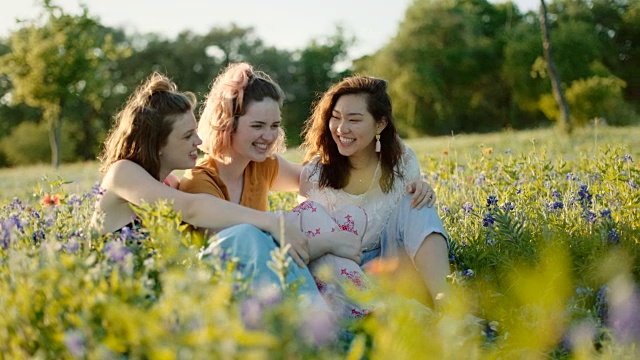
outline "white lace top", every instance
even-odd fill
[[[328,187],[319,188],[320,171],[314,171],[319,162],[317,158],[305,165],[301,181],[309,180],[307,199],[314,201],[326,207],[329,212],[348,204],[359,206],[363,208],[367,215],[367,226],[362,241],[362,251],[374,249],[380,247],[380,241],[379,237],[388,221],[391,214],[405,193],[406,186],[420,178],[420,170],[416,155],[411,149],[406,146],[397,167],[399,171],[403,176],[402,180],[396,176],[392,189],[387,193],[382,192],[379,181],[381,176],[380,162],[378,164],[373,179],[369,188],[365,193],[358,195],[348,193],[341,189],[336,189]]]

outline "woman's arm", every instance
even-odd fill
[[[300,186],[299,180],[303,166],[299,164],[291,162],[276,154],[278,161],[279,170],[278,168],[278,174],[274,182],[271,190],[280,191],[298,191]]]
[[[432,207],[436,200],[436,196],[435,192],[431,186],[421,179],[421,171],[417,157],[411,148],[409,148],[406,144],[402,143],[404,148],[404,153],[403,153],[399,164],[400,170],[404,177],[405,188],[406,194],[413,194],[411,204],[412,208],[420,209],[425,205]]]
[[[180,191],[167,186],[156,180],[145,170],[134,162],[122,160],[113,164],[103,179],[103,187],[124,200],[136,205],[140,205],[144,202],[151,203],[164,199],[173,200],[173,208],[182,213],[182,219],[186,222],[195,226],[209,228],[223,228],[243,223],[250,224],[270,233],[279,242],[290,243],[292,248],[291,255],[301,266],[308,261],[308,240],[300,231],[290,227],[285,227],[284,239],[281,235],[280,219],[275,214],[252,209],[235,204],[208,194],[193,194]]]

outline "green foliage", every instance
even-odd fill
[[[79,98],[94,110],[99,109],[112,62],[125,53],[127,49],[117,49],[113,46],[111,37],[100,33],[100,29],[96,21],[89,17],[87,9],[79,16],[73,16],[63,13],[61,9],[52,5],[45,0],[43,16],[47,21],[42,27],[35,21],[14,33],[9,40],[10,52],[0,57],[0,73],[7,75],[13,86],[12,93],[14,102],[23,102],[30,106],[40,109],[49,128],[51,139],[51,159],[54,167],[60,164],[61,129],[62,120],[71,103]],[[84,132],[93,144],[97,140],[89,126]]]
[[[49,144],[49,129],[47,124],[39,124],[31,122],[22,122],[14,128],[10,134],[0,140],[0,150],[7,156],[7,162],[11,165],[19,165],[39,163],[45,163],[49,161],[51,156],[51,148]],[[63,144],[61,150],[62,158],[68,161],[73,159],[73,142],[70,141]]]
[[[623,100],[623,90],[625,86],[625,82],[615,76],[605,77],[593,77],[582,80],[577,80],[572,83],[571,87],[567,89],[566,96],[572,107],[572,117],[574,122],[578,124],[584,124],[591,119],[596,118],[604,118],[608,124],[615,125],[628,125],[637,120],[638,118],[631,107]]]
[[[631,106],[623,101],[623,90],[625,83],[620,79],[613,76],[605,77],[594,76],[586,79],[582,79],[573,81],[570,87],[566,89],[566,97],[571,107],[571,120],[575,126],[583,126],[594,120],[602,121],[603,119],[607,124],[614,125],[629,125],[638,121],[638,117]],[[541,97],[539,105],[541,109],[549,119],[556,120],[559,116],[559,110],[555,100],[551,94],[546,94]]]

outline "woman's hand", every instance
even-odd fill
[[[411,207],[413,208],[420,209],[426,204],[429,208],[435,204],[436,198],[435,192],[430,185],[423,181],[419,180],[408,185],[406,190],[407,194],[413,194],[412,198]]]
[[[326,239],[322,239],[326,242],[328,252],[340,257],[350,259],[360,265],[361,259],[361,251],[362,243],[360,237],[348,231],[338,231],[327,234]],[[312,241],[316,241],[315,237]]]
[[[303,269],[309,261],[309,243],[308,238],[304,235],[296,224],[284,221],[284,218],[280,216],[276,216],[276,224],[271,227],[269,231],[276,241],[283,247],[289,244],[291,245],[288,251],[291,256],[298,265]]]

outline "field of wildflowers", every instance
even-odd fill
[[[437,190],[439,211],[452,240],[450,253],[452,293],[446,306],[436,313],[420,304],[426,299],[425,289],[415,289],[415,274],[400,262],[382,261],[371,268],[373,291],[360,300],[375,303],[375,311],[361,320],[348,325],[349,336],[332,337],[337,325],[320,320],[316,313],[295,299],[295,284],[282,284],[288,292],[249,288],[235,270],[237,264],[223,254],[201,254],[204,239],[182,233],[180,218],[166,203],[151,204],[138,208],[151,240],[141,241],[136,233],[123,232],[118,238],[102,238],[87,228],[96,196],[102,195],[93,178],[88,184],[68,183],[64,177],[41,179],[33,186],[27,180],[14,197],[4,189],[0,201],[0,359],[42,358],[173,359],[243,358],[346,358],[350,359],[497,358],[638,358],[640,349],[640,155],[633,142],[640,137],[640,128],[629,128],[629,138],[596,138],[592,131],[569,147],[561,139],[536,141],[514,147],[505,146],[514,134],[504,135],[504,139],[461,147],[446,140],[422,147],[414,141],[426,179]],[[288,210],[296,204],[294,194],[276,193],[270,197],[272,210]],[[287,270],[282,253],[275,253],[271,267],[279,273]],[[6,169],[0,178],[14,177]]]

